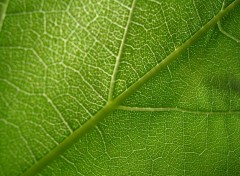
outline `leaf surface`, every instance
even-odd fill
[[[141,0],[131,1],[40,1],[6,1],[0,1],[0,69],[0,175],[29,175],[33,174],[46,175],[239,175],[240,169],[239,129],[240,121],[240,31],[239,0],[231,1],[200,0],[188,1],[173,1]]]

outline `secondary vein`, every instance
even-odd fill
[[[129,27],[131,22],[133,11],[135,6],[136,0],[133,0],[131,8],[129,13],[129,17],[127,22],[123,36],[122,42],[121,42],[118,54],[116,58],[116,61],[113,72],[110,84],[108,99],[109,101],[112,100],[114,88],[116,78],[119,65],[120,65],[120,59],[123,52],[123,49],[125,42]]]
[[[1,33],[2,26],[6,15],[7,9],[9,2],[9,0],[6,0],[6,1],[0,4],[0,5],[4,6],[2,8],[2,12],[0,12],[0,31]]]
[[[158,107],[154,108],[150,107],[135,107],[123,106],[121,105],[117,107],[117,109],[122,110],[129,111],[146,112],[177,112],[193,114],[211,115],[219,115],[240,114],[240,111],[230,111],[232,110],[226,111],[212,111],[194,110],[188,109],[176,107]]]

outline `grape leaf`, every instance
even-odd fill
[[[0,0],[0,7],[0,165],[0,175],[168,175],[240,175],[240,129],[240,31],[239,0],[204,0],[182,1],[138,0],[84,1],[70,0],[41,1]]]

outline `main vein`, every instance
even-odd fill
[[[220,19],[239,4],[240,4],[240,0],[236,0],[224,9],[223,9],[207,23],[200,29],[190,38],[174,51],[158,64],[137,81],[133,84],[121,94],[117,97],[111,101],[110,101],[99,111],[91,118],[85,123],[75,131],[72,133],[63,141],[51,151],[42,158],[24,173],[21,175],[26,176],[30,176],[36,174],[46,166],[53,160],[60,155],[76,142],[77,140],[85,134],[91,129],[93,128],[101,121],[110,113],[118,107],[124,100],[135,92],[144,84],[150,79],[155,76],[158,72],[162,70],[175,60],[189,47],[201,37],[212,27],[217,24]]]

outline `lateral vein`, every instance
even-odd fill
[[[125,42],[129,27],[131,22],[133,11],[135,6],[136,0],[133,0],[129,14],[128,20],[124,31],[122,42],[121,42],[118,54],[116,58],[116,61],[113,72],[111,79],[110,86],[109,90],[108,101],[112,100],[114,88],[115,83],[118,69],[120,64],[120,60],[123,50],[123,49]]]
[[[154,108],[150,107],[135,107],[123,106],[121,105],[117,107],[117,109],[122,110],[129,111],[146,112],[177,112],[193,114],[214,115],[212,114],[219,115],[224,115],[229,114],[227,115],[234,114],[240,114],[240,111],[230,111],[232,110],[226,111],[212,111],[194,110],[188,109],[176,107],[158,107]]]
[[[6,17],[7,7],[8,9],[9,0],[6,0],[5,3],[1,3],[2,7],[2,12],[0,12],[0,33],[1,31],[5,17]]]

